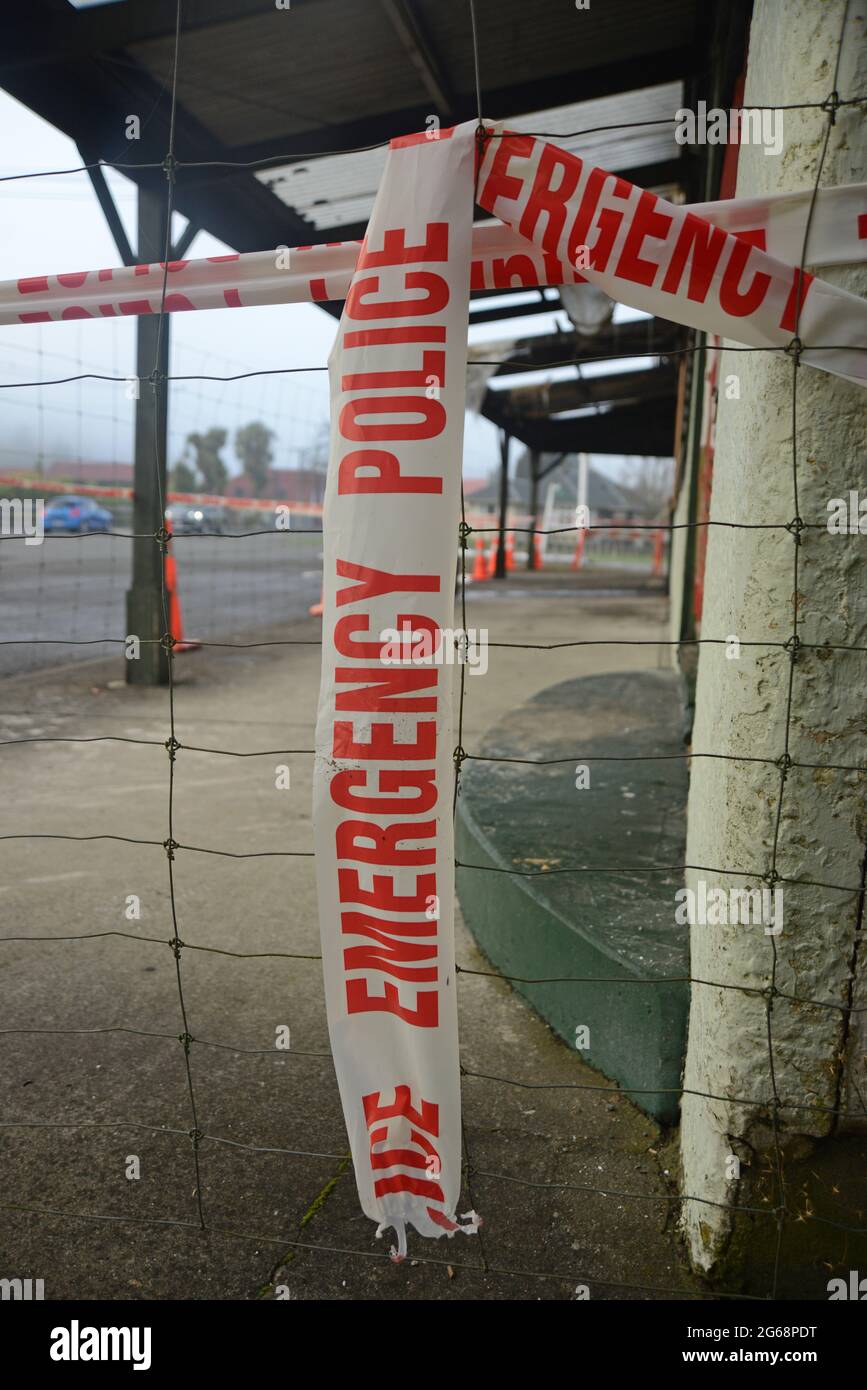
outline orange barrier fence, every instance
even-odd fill
[[[85,496],[132,500],[134,490],[130,487],[117,487],[80,484],[70,480],[45,479],[38,476],[8,475],[0,475],[0,489],[5,488],[49,494],[71,494]],[[279,507],[288,507],[293,514],[322,517],[322,504],[298,503],[283,499],[241,498],[212,494],[177,492],[166,492],[166,502],[171,503],[187,503],[199,505],[219,506],[239,510],[275,510]]]

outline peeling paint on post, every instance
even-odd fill
[[[820,1107],[864,1110],[864,1040],[848,1027],[845,1005],[865,1005],[863,953],[858,961],[858,893],[784,884],[784,931],[774,938],[761,925],[691,926],[692,977],[764,990],[777,948],[776,990],[845,1006],[834,1010],[774,997],[771,1018],[777,1095],[806,1109],[779,1109],[780,1148],[793,1157],[833,1130],[834,1118]],[[700,649],[694,749],[775,759],[783,752],[790,655],[784,651],[742,645],[749,640],[785,641],[793,632],[793,536],[785,531],[710,529],[701,635],[741,638],[740,655],[732,660],[719,645]],[[720,371],[740,376],[740,399],[719,398],[711,519],[789,523],[795,516],[792,461],[792,362],[774,353],[724,354]],[[777,1206],[771,1113],[726,1100],[685,1095],[682,1114],[682,1190],[722,1206],[685,1202],[682,1222],[692,1260],[701,1271],[726,1276],[733,1206],[763,1195]],[[687,863],[755,871],[754,879],[690,872],[687,886],[758,888],[770,867],[781,774],[773,765],[700,758],[691,767]],[[867,796],[863,773],[794,767],[785,778],[776,863],[781,876],[857,886],[864,854]],[[745,105],[824,101],[832,90],[844,0],[818,5],[812,0],[757,0],[751,30]],[[864,485],[866,396],[861,388],[802,367],[798,373],[798,510],[803,521],[826,521],[828,502]],[[766,999],[758,995],[694,985],[684,1088],[721,1097],[771,1099]],[[794,666],[790,753],[795,762],[863,764],[865,653],[803,651]],[[802,534],[797,598],[801,641],[867,645],[867,537],[808,530]],[[737,197],[812,187],[828,122],[824,111],[786,110],[784,148],[776,157],[751,144],[740,149]],[[821,178],[824,186],[867,180],[863,111],[851,106],[837,112]],[[851,0],[837,88],[842,97],[867,89],[866,0]],[[854,293],[867,294],[867,271],[863,266],[825,269],[822,277]],[[754,1222],[755,1242],[765,1241],[772,1216]]]

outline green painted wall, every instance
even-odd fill
[[[482,755],[544,760],[582,754],[554,766],[530,766],[471,760],[464,765],[457,828],[458,892],[466,923],[483,951],[504,975],[542,981],[557,977],[592,977],[593,983],[512,983],[568,1044],[575,1047],[577,1026],[589,1027],[589,1045],[580,1056],[632,1093],[632,1099],[658,1121],[676,1121],[688,1006],[687,983],[653,983],[664,977],[688,977],[688,929],[674,923],[675,892],[682,884],[681,872],[646,873],[647,865],[683,865],[687,774],[685,761],[605,762],[594,759],[684,752],[680,677],[666,670],[580,678],[552,686],[513,712],[487,736]],[[563,873],[575,864],[618,868],[618,872]],[[589,767],[589,788],[576,790],[576,764]],[[626,978],[630,983],[605,983],[612,977]]]

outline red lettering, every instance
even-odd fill
[[[346,981],[347,1013],[352,1014],[366,1012],[387,1012],[414,1026],[423,1027],[436,1027],[438,1020],[438,998],[435,990],[418,991],[416,1009],[408,1009],[401,1004],[398,987],[387,981],[383,981],[384,995],[371,995],[368,990],[368,980],[361,978]]]
[[[589,173],[575,218],[568,236],[566,253],[569,264],[574,267],[579,247],[587,244],[587,236],[598,205],[600,195],[606,181],[610,176],[606,171],[594,168]]]
[[[373,890],[361,889],[358,870],[338,868],[339,897],[341,902],[359,903],[375,907],[383,911],[406,913],[418,912],[426,908],[429,898],[436,896],[436,876],[432,874],[416,875],[416,894],[404,895],[394,893],[394,877],[390,875],[372,875]],[[436,921],[430,921],[431,934],[435,933],[437,926]],[[403,934],[417,934],[410,932],[402,925]]]
[[[196,306],[193,303],[187,296],[179,293],[166,294],[164,304],[165,312],[173,312],[194,310]]]
[[[387,397],[363,397],[345,404],[339,416],[339,429],[344,438],[355,441],[416,440],[433,438],[442,433],[446,423],[446,413],[441,401],[423,396],[391,396]],[[358,424],[358,416],[381,416],[386,414],[403,415],[414,414],[422,417],[414,422],[369,424]]]
[[[429,223],[426,228],[426,239],[422,245],[406,246],[406,229],[389,229],[384,232],[382,250],[373,251],[364,242],[357,266],[358,271],[375,266],[388,266],[424,262],[445,262],[448,258],[448,223]]]
[[[446,342],[446,331],[444,327],[435,325],[413,326],[405,325],[396,327],[385,327],[346,331],[344,338],[344,347],[348,349],[379,345],[438,342]]]
[[[611,252],[625,214],[621,210],[602,207],[597,216],[598,234],[591,252],[591,265],[602,272],[606,269]],[[627,201],[634,186],[615,175],[612,196]]]
[[[440,585],[439,575],[393,574],[338,559],[336,566],[337,577],[356,579],[360,581],[353,589],[340,589],[337,594],[337,605],[341,606],[395,592],[438,592]]]
[[[423,1168],[427,1166],[427,1156],[432,1155],[437,1156],[436,1151],[428,1139],[415,1130],[411,1130],[411,1142],[417,1144],[423,1153],[408,1149],[397,1149],[383,1150],[377,1153],[373,1152],[373,1144],[386,1142],[388,1138],[387,1127],[383,1126],[370,1134],[371,1156],[371,1168],[375,1170],[400,1165],[407,1167]]]
[[[348,820],[341,823],[336,830],[336,850],[338,858],[379,865],[425,865],[434,863],[436,858],[435,846],[419,849],[399,849],[398,844],[403,841],[415,841],[436,838],[436,821],[429,821],[416,824],[399,822],[388,827],[379,827],[367,821]],[[363,841],[370,841],[372,848],[366,848],[362,846]]]
[[[361,319],[404,317],[439,313],[449,301],[449,290],[447,282],[440,276],[429,272],[420,271],[406,273],[405,286],[407,290],[418,289],[426,291],[424,295],[394,301],[366,302],[369,296],[379,291],[380,276],[371,276],[353,281],[345,303],[345,313],[348,318]]]
[[[379,1197],[394,1192],[407,1191],[413,1194],[437,1200],[444,1201],[444,1195],[439,1185],[430,1181],[399,1174],[391,1177],[376,1180],[374,1187],[375,1196]]]
[[[341,917],[342,931],[345,935],[367,936],[383,945],[404,945],[391,940],[396,937],[436,936],[438,928],[437,921],[424,919],[416,922],[404,921],[397,922],[373,917],[366,913],[356,912],[344,912]],[[408,959],[431,959],[436,953],[436,944],[427,943],[422,947],[413,948],[423,951],[422,955],[404,957]]]
[[[366,1124],[369,1130],[377,1122],[400,1116],[406,1118],[411,1125],[416,1125],[435,1137],[439,1136],[438,1117],[438,1104],[422,1100],[419,1109],[413,1107],[409,1085],[400,1085],[395,1087],[395,1101],[386,1106],[381,1104],[381,1093],[377,1092],[364,1096],[362,1100]]]
[[[534,231],[540,216],[544,211],[546,218],[545,230],[540,242],[545,250],[556,251],[562,233],[566,215],[566,203],[575,191],[582,168],[582,161],[553,145],[545,144],[542,149],[540,160],[532,190],[519,223],[519,231],[530,240],[534,240]],[[553,187],[553,178],[556,171],[561,171],[558,185]]]
[[[436,749],[436,724],[432,721],[420,722],[416,728],[416,742],[406,743],[395,740],[395,728],[394,724],[377,722],[370,725],[371,738],[369,742],[354,741],[354,724],[338,721],[334,723],[332,756],[336,758],[410,761],[434,758]]]
[[[369,632],[369,618],[366,613],[341,616],[335,624],[333,641],[335,649],[340,655],[354,659],[380,659],[382,647],[380,642],[354,642],[350,636],[357,631]]]
[[[437,802],[437,790],[434,780],[436,772],[432,769],[380,769],[377,775],[379,795],[370,794],[367,769],[340,770],[331,780],[330,793],[333,801],[342,808],[358,813],[385,814],[420,814],[431,810]],[[386,794],[399,792],[404,787],[416,788],[418,795],[410,797]],[[352,787],[362,787],[368,792],[367,796],[353,795]]]
[[[771,282],[771,277],[763,272],[757,272],[748,288],[744,292],[739,289],[741,276],[752,254],[752,248],[745,242],[736,239],[723,275],[720,291],[720,304],[723,310],[732,316],[743,317],[752,313],[762,304]]]
[[[353,668],[335,667],[334,679],[337,684],[368,682],[362,689],[336,694],[335,709],[354,711],[374,710],[380,712],[410,713],[433,712],[437,709],[437,695],[418,698],[395,698],[438,684],[438,671],[436,667],[427,666],[419,668]]]
[[[533,286],[539,284],[539,276],[535,265],[530,256],[522,254],[515,254],[506,259],[498,258],[493,261],[492,270],[492,280],[494,288],[508,288],[515,282],[520,285]]]
[[[425,641],[424,634],[428,633],[431,654],[440,643],[440,628],[434,619],[421,615],[398,614],[398,628],[391,630],[398,634],[396,641],[354,642],[351,635],[359,630],[369,632],[369,617],[365,614],[354,614],[341,617],[335,625],[333,642],[336,650],[342,656],[360,660],[381,659],[385,649],[400,645],[400,654],[389,650],[387,654],[398,659],[409,659],[414,655],[413,641]]]
[[[767,240],[766,231],[763,227],[756,229],[747,229],[736,231],[732,231],[730,234],[759,249],[765,251],[767,250]]]
[[[428,378],[434,376],[439,387],[445,386],[445,367],[446,359],[444,351],[425,351],[422,355],[422,369],[413,371],[367,372],[347,375],[342,378],[340,389],[345,392],[406,387],[424,387],[428,385]]]
[[[410,476],[402,473],[398,457],[389,451],[381,450],[360,449],[351,451],[341,459],[338,468],[338,495],[377,494],[442,494],[443,478],[427,475]],[[362,473],[361,469],[374,470]]]
[[[18,279],[17,284],[19,294],[42,293],[48,291],[48,280],[46,276],[39,276],[35,277],[27,277]]]
[[[799,322],[798,301],[802,309],[814,277],[811,273],[795,268],[792,285],[780,323],[782,329],[795,333]]]
[[[720,259],[726,240],[725,232],[691,213],[687,213],[676,242],[661,288],[668,293],[677,293],[685,266],[690,260],[690,266],[687,296],[693,302],[704,303],[715,271]]]
[[[491,168],[483,187],[479,194],[479,204],[489,211],[494,211],[493,204],[501,197],[511,201],[517,200],[523,187],[523,181],[521,177],[508,174],[507,169],[512,158],[525,158],[532,154],[534,143],[532,137],[519,135],[506,136],[495,142],[498,147],[491,164]]]
[[[671,227],[673,218],[669,215],[654,210],[659,200],[655,194],[642,190],[632,218],[616,269],[617,274],[635,283],[651,286],[659,269],[658,263],[642,258],[640,254],[645,239],[649,238],[664,241]]]
[[[366,970],[389,975],[396,979],[418,984],[436,982],[437,976],[436,956],[437,952],[436,942],[420,943],[395,941],[389,935],[366,924],[371,920],[358,913],[347,913],[342,916],[342,932],[351,935],[357,934],[372,937],[379,945],[361,945],[344,949],[344,970]],[[403,962],[434,961],[433,965],[411,965]],[[357,919],[359,926],[352,926],[352,919]]]

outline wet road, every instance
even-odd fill
[[[0,677],[110,653],[112,647],[103,639],[122,639],[126,636],[125,597],[131,575],[132,541],[128,536],[49,537],[40,545],[25,545],[22,540],[4,541],[0,549]],[[208,640],[253,640],[256,628],[303,616],[319,597],[322,565],[322,536],[315,534],[277,532],[236,538],[225,536],[177,536],[174,543],[185,636]]]

